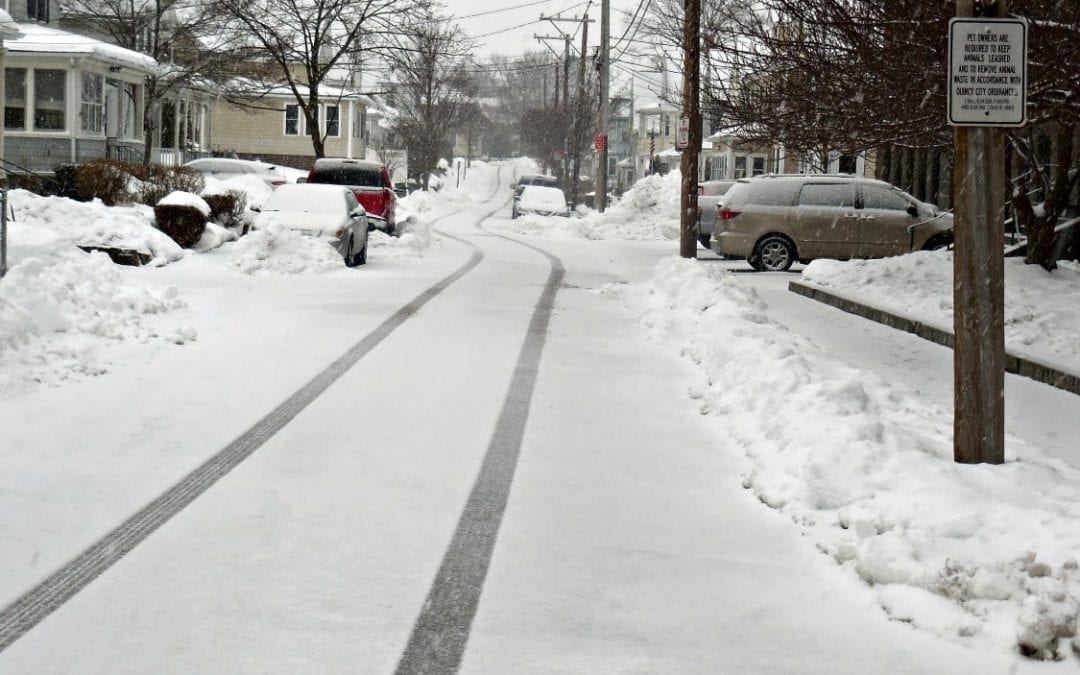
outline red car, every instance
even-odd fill
[[[312,183],[333,184],[346,186],[353,191],[357,199],[370,216],[375,216],[383,220],[372,220],[375,226],[392,235],[396,235],[396,224],[395,209],[397,197],[393,190],[393,187],[387,165],[377,162],[355,159],[335,158],[322,158],[315,161],[305,182]]]

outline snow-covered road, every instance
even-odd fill
[[[0,428],[18,481],[0,491],[0,512],[20,515],[4,525],[5,542],[0,550],[0,607],[5,606],[226,446],[440,279],[465,271],[387,335],[255,452],[0,655],[2,673],[389,673],[397,669],[446,558],[486,559],[484,548],[454,535],[490,452],[509,495],[486,573],[466,580],[460,592],[479,598],[475,616],[450,627],[470,630],[460,658],[462,673],[654,672],[659,673],[1001,673],[1040,667],[1004,653],[979,653],[887,620],[870,591],[799,537],[787,517],[758,503],[738,480],[748,467],[719,417],[701,416],[686,394],[701,378],[687,361],[646,340],[619,287],[648,279],[671,244],[652,242],[515,241],[501,234],[508,190],[492,184],[490,198],[437,221],[444,236],[423,264],[401,265],[372,256],[367,267],[312,277],[236,277],[209,253],[160,270],[163,281],[182,286],[201,338],[182,348],[131,346],[132,359],[104,377],[22,397],[0,409]],[[535,372],[522,354],[554,270],[552,256],[565,267]],[[521,393],[521,381],[530,387],[520,446],[500,438],[508,396]],[[890,351],[891,370],[922,354],[907,335],[859,322]],[[793,325],[824,338],[821,318],[833,310],[784,294]]]

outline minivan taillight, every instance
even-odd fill
[[[723,208],[718,211],[718,215],[719,219],[724,220],[729,220],[733,219],[738,216],[742,212],[735,211],[728,208]]]

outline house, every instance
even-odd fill
[[[219,94],[210,110],[214,121],[211,149],[214,154],[234,154],[242,158],[257,159],[296,168],[308,169],[315,157],[306,119],[290,88],[283,85],[264,91],[259,98],[239,104]],[[321,100],[318,118],[319,132],[325,135],[325,156],[332,157],[365,158],[367,147],[366,139],[368,98],[353,90],[324,85],[319,90]],[[307,96],[306,87],[300,86],[300,95]]]
[[[653,106],[644,107],[637,110],[638,123],[637,127],[638,135],[635,156],[635,177],[639,178],[654,173],[661,172],[661,163],[657,161],[657,154],[669,149],[674,149],[676,141],[678,109],[667,104],[659,103]],[[663,172],[670,168],[670,164],[665,163]]]
[[[105,158],[133,160],[141,158],[145,141],[142,116],[146,76],[156,71],[157,63],[151,57],[93,38],[49,27],[49,2],[42,0],[14,4],[12,13],[21,35],[5,41],[4,82],[4,167],[12,175],[51,174],[58,165]]]
[[[705,138],[700,159],[701,180],[730,180],[781,171],[778,150],[773,145],[746,142],[736,134],[719,130]]]
[[[148,82],[145,102],[145,141],[151,146],[149,154],[138,157],[173,166],[203,155],[211,130],[210,105],[215,87],[208,81],[193,72],[214,47],[203,43],[191,32],[197,21],[191,16],[192,6],[165,6],[140,0],[118,11],[110,6],[75,0],[56,0],[56,28],[135,50],[155,58],[160,67]]]
[[[0,71],[4,66],[4,55],[5,51],[3,47],[4,40],[12,40],[20,35],[18,26],[12,17],[5,10],[0,10]],[[4,135],[0,132],[0,158],[3,158],[4,146]],[[5,176],[5,170],[4,165],[0,162],[0,177]],[[3,82],[0,80],[0,97],[3,97]],[[4,261],[0,261],[1,266]]]

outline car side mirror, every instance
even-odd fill
[[[256,205],[251,205],[249,208],[250,211],[258,213],[261,212],[261,207],[260,207]]]
[[[302,176],[297,178],[296,183],[300,184],[307,183],[307,177]]]
[[[912,217],[919,217],[919,210],[917,206],[913,204],[908,206],[907,211]]]
[[[366,210],[361,206],[359,206],[350,211],[349,215],[354,218],[363,216],[367,215]]]

